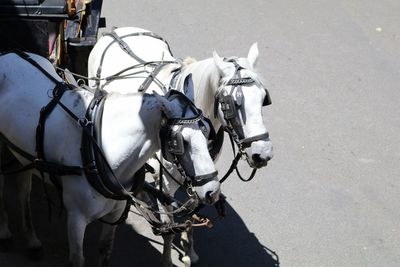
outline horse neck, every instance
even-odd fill
[[[184,66],[182,72],[182,77],[185,77],[191,73],[193,78],[195,101],[196,106],[202,110],[206,117],[210,119],[214,127],[217,129],[219,128],[221,124],[218,119],[214,117],[215,94],[217,94],[219,86],[220,76],[219,72],[214,62],[213,58],[209,58],[204,60],[198,61]],[[183,91],[183,78],[182,78],[179,86],[179,90]]]
[[[105,155],[111,167],[122,182],[128,182],[137,170],[144,165],[147,160],[158,150],[160,149],[159,134],[161,122],[161,110],[160,103],[151,95],[142,96],[139,94],[128,94],[121,95],[112,93],[108,95],[105,105],[103,117],[102,138],[102,144]]]

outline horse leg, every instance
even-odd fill
[[[5,208],[3,195],[4,189],[4,176],[0,174],[0,249],[4,251],[5,251],[9,250],[12,244],[12,235],[9,229],[8,224],[8,217]]]
[[[168,267],[172,266],[172,259],[171,255],[172,249],[172,242],[174,238],[175,234],[163,234],[162,237],[164,242],[163,243],[163,251],[162,266],[164,267]],[[168,215],[162,214],[161,217],[161,221],[164,222],[173,222],[173,217],[172,215]],[[163,211],[172,211],[172,207],[170,206],[162,206],[160,203],[160,210]]]
[[[28,250],[28,256],[33,259],[39,259],[43,257],[43,249],[41,241],[38,238],[32,223],[32,218],[30,202],[30,197],[32,186],[32,178],[30,173],[19,173],[15,176],[18,193],[18,197],[21,213],[22,222],[22,226],[23,232],[27,242]]]
[[[114,242],[116,227],[117,229],[117,225],[112,225],[107,223],[103,223],[100,238],[99,253],[100,251],[100,259],[99,266],[104,267],[110,266],[109,265],[111,256]],[[118,209],[107,215],[102,218],[106,222],[112,223],[117,221],[120,217],[121,215],[121,211],[123,208],[119,209]]]
[[[4,189],[5,177],[1,172],[4,171],[4,165],[6,161],[10,156],[10,152],[7,150],[2,142],[0,142],[0,245],[0,249],[6,251],[10,249],[12,245],[12,235],[10,229],[9,231],[8,217],[5,209],[4,198]]]
[[[162,235],[163,241],[163,266],[166,267],[172,266],[172,254],[171,256],[172,248],[172,244],[175,234],[166,234]],[[168,193],[172,197],[178,189],[179,185],[173,182],[168,181],[164,175],[161,181],[158,180],[159,176],[153,175],[154,179],[159,182],[163,183],[163,187],[166,193]],[[158,202],[158,204],[160,211],[164,211],[168,214],[161,214],[161,218],[160,218],[162,222],[169,222],[174,223],[174,218],[171,213],[173,209],[172,205],[165,206]],[[175,170],[170,168],[169,172],[175,177],[178,177],[179,173]],[[171,167],[173,165],[168,166]]]
[[[185,255],[182,259],[183,263],[184,261],[185,266],[190,266],[191,264],[195,264],[199,261],[199,257],[195,251],[194,248],[193,229],[191,226],[187,231],[183,231],[181,234],[181,245],[184,251]]]
[[[110,266],[109,265],[111,256],[114,242],[115,232],[117,227],[118,226],[114,225],[103,224],[100,239],[99,251],[100,255],[100,259],[99,266],[104,267]],[[118,219],[114,216],[110,217],[106,216],[107,221],[109,217],[111,221]]]
[[[67,228],[68,232],[69,254],[69,260],[71,265],[75,267],[83,267],[85,262],[83,254],[83,243],[85,230],[88,223],[86,219],[83,215],[78,212],[68,211]]]
[[[172,266],[172,259],[171,255],[172,249],[172,242],[174,238],[174,234],[167,234],[162,236],[164,242],[163,247],[163,262],[162,266],[164,267],[168,267]]]

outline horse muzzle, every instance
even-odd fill
[[[253,143],[252,143],[251,147],[250,147],[245,150],[247,157],[247,161],[251,168],[261,168],[267,166],[268,162],[273,158],[273,150],[272,143],[269,141],[258,141]]]
[[[220,193],[220,185],[221,185],[217,178],[217,172],[215,172],[212,176],[207,174],[207,178],[200,179],[200,180],[196,179],[193,183],[194,188],[199,198],[202,203],[211,205],[218,201]]]
[[[219,188],[218,191],[213,192],[211,191],[206,192],[206,203],[210,205],[213,205],[214,204],[219,200],[221,191],[220,190]]]

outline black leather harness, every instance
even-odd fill
[[[127,217],[130,205],[134,204],[152,226],[155,232],[163,234],[176,231],[181,231],[188,226],[186,221],[184,224],[168,225],[163,224],[153,215],[154,211],[147,207],[146,204],[138,200],[133,195],[131,191],[141,186],[144,182],[144,166],[135,175],[134,183],[128,184],[121,184],[113,172],[104,155],[101,148],[101,125],[104,103],[106,96],[106,92],[102,90],[97,90],[87,110],[84,118],[79,118],[60,101],[65,91],[73,89],[71,86],[59,81],[51,75],[27,54],[20,51],[9,51],[18,55],[41,71],[47,77],[56,84],[52,92],[52,98],[48,104],[41,109],[39,120],[36,132],[36,145],[37,157],[33,156],[19,148],[10,142],[4,135],[0,133],[0,139],[5,145],[31,162],[31,163],[17,170],[8,171],[4,171],[3,174],[9,174],[23,171],[34,168],[38,169],[42,173],[49,173],[51,177],[66,175],[80,175],[84,172],[90,185],[101,194],[107,198],[118,200],[127,200],[125,209],[119,220],[110,224],[116,224],[124,221]],[[83,166],[68,166],[57,163],[46,161],[43,147],[44,145],[44,136],[46,120],[57,105],[61,107],[71,118],[75,120],[82,129],[82,133],[81,154]],[[144,189],[151,194],[162,201],[172,203],[174,200],[163,192],[146,183],[145,182]],[[218,174],[214,171],[213,173],[192,177],[187,184],[192,185],[199,186],[207,182]],[[168,124],[171,129],[173,123],[178,124],[193,123],[194,120],[199,123],[203,123],[204,119],[200,111],[195,118],[183,119],[169,119]],[[186,203],[183,203],[181,207],[174,211],[174,214],[183,211],[191,213],[195,208],[188,209],[189,206],[198,205],[193,199],[189,199]],[[179,92],[171,92],[170,94],[184,95]],[[192,102],[190,106],[199,112]],[[187,177],[182,169],[182,173],[183,177]],[[54,179],[53,183],[57,186],[57,181]],[[213,130],[211,123],[209,127]]]
[[[41,109],[39,120],[36,132],[36,145],[37,155],[33,156],[12,143],[0,132],[0,141],[13,151],[30,161],[31,163],[16,169],[10,170],[1,170],[3,174],[13,174],[31,169],[36,169],[41,173],[49,173],[51,179],[57,189],[61,190],[61,186],[55,178],[56,176],[71,175],[81,175],[84,170],[87,180],[92,187],[105,197],[117,200],[126,200],[126,206],[120,218],[115,222],[106,222],[100,219],[103,222],[111,224],[117,224],[122,222],[127,218],[130,207],[133,203],[153,227],[154,232],[165,233],[171,231],[184,230],[185,226],[179,224],[166,226],[162,223],[153,215],[153,211],[146,207],[146,204],[135,198],[130,191],[135,189],[142,185],[144,181],[144,166],[135,175],[134,183],[127,185],[122,185],[115,176],[106,160],[101,148],[100,139],[101,122],[106,92],[99,90],[96,92],[88,108],[84,118],[79,118],[61,102],[62,95],[68,90],[72,89],[70,86],[56,79],[45,70],[25,52],[19,51],[9,51],[1,54],[2,55],[9,53],[14,53],[22,58],[37,68],[47,77],[56,84],[52,94],[52,98],[48,104]],[[69,116],[76,121],[82,129],[82,139],[81,152],[83,167],[79,166],[68,166],[46,160],[43,147],[44,141],[45,124],[48,117],[57,105],[64,109]],[[145,184],[144,188],[157,198],[170,203],[174,201],[164,193],[149,184]],[[190,212],[187,207],[197,201],[190,200],[185,203],[175,213],[183,211]],[[113,179],[106,179],[111,176]],[[51,211],[49,202],[49,211]]]
[[[110,36],[114,40],[108,44],[104,50],[100,60],[99,66],[96,73],[96,82],[97,88],[100,88],[100,81],[105,78],[106,82],[105,85],[113,80],[118,79],[124,78],[123,73],[135,68],[147,66],[151,66],[154,68],[139,87],[138,90],[140,92],[145,92],[147,89],[156,78],[159,72],[166,66],[170,64],[181,64],[176,61],[154,61],[148,62],[144,60],[134,53],[127,43],[123,39],[128,37],[141,36],[145,36],[157,39],[164,42],[167,45],[169,53],[173,56],[169,45],[167,41],[160,36],[152,32],[137,32],[119,36],[114,29],[110,32],[103,35],[106,36]],[[102,66],[107,50],[116,42],[124,52],[138,62],[138,64],[127,68],[120,71],[109,77],[101,78]],[[176,70],[180,69],[179,65]]]
[[[95,96],[88,107],[85,118],[88,123],[82,125],[86,134],[82,135],[81,155],[82,161],[87,179],[91,186],[95,188],[98,192],[107,198],[118,200],[127,200],[131,199],[131,194],[124,188],[131,189],[131,185],[121,185],[108,164],[104,157],[104,154],[101,149],[101,133],[102,117],[106,93],[97,89]]]
[[[10,174],[34,168],[38,170],[42,173],[49,173],[51,178],[55,176],[72,175],[81,175],[84,170],[88,181],[99,193],[108,198],[119,200],[131,200],[131,196],[125,188],[132,189],[136,187],[140,182],[128,185],[121,185],[116,178],[106,160],[99,144],[100,136],[101,122],[106,92],[97,90],[87,110],[85,118],[79,118],[60,101],[65,91],[73,89],[63,82],[58,81],[44,69],[26,53],[19,51],[9,51],[16,54],[34,66],[55,83],[55,87],[52,91],[52,98],[48,104],[41,109],[38,124],[36,131],[36,157],[29,154],[11,143],[4,135],[0,133],[0,139],[8,147],[25,158],[31,161],[31,163],[18,169],[14,170],[4,171],[3,174]],[[83,166],[68,166],[46,160],[44,150],[44,137],[46,120],[57,105],[64,109],[78,124],[83,129],[82,134],[81,154]],[[52,179],[53,183],[58,186],[57,180]],[[111,177],[114,179],[107,179]]]
[[[14,53],[16,54],[40,70],[42,73],[56,84],[52,92],[52,98],[48,104],[41,109],[38,124],[36,130],[36,157],[26,152],[8,140],[4,135],[0,133],[0,140],[5,143],[7,147],[29,160],[31,163],[18,169],[3,171],[4,174],[11,174],[34,168],[38,170],[42,173],[46,172],[50,174],[50,177],[53,183],[57,186],[57,182],[54,178],[54,176],[70,175],[76,175],[81,173],[82,169],[80,166],[68,166],[53,162],[46,161],[44,150],[44,137],[46,120],[59,102],[65,91],[72,89],[67,84],[59,81],[51,75],[45,70],[25,52],[16,50],[14,51],[8,51],[0,55],[4,55],[10,53]]]

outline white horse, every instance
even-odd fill
[[[80,89],[68,90],[48,60],[33,54],[22,54],[8,53],[0,56],[0,132],[2,136],[0,147],[7,146],[22,165],[26,166],[32,163],[37,167],[43,163],[57,167],[58,175],[64,171],[69,175],[57,176],[62,185],[64,204],[67,210],[68,222],[69,259],[73,266],[84,266],[84,260],[82,248],[85,229],[89,223],[100,218],[112,222],[118,219],[124,209],[127,198],[135,203],[140,203],[132,193],[128,192],[136,181],[135,174],[155,152],[164,146],[167,154],[171,155],[176,152],[170,147],[172,133],[178,134],[184,146],[176,158],[188,177],[192,178],[193,188],[200,201],[211,204],[218,199],[220,188],[213,162],[208,154],[207,141],[203,132],[206,124],[199,112],[189,100],[181,94],[170,94],[165,97],[154,94],[127,94],[111,93],[92,104],[93,94],[88,91]],[[100,236],[101,264],[108,265],[116,226],[104,225]],[[101,172],[100,161],[106,170],[104,177],[110,177],[116,189],[107,185],[102,188],[116,199],[106,197],[89,184],[87,176],[93,177]],[[23,218],[30,214],[29,205],[30,179],[32,173],[40,175],[39,171],[30,169],[18,174],[25,176],[26,181],[23,187],[26,192],[21,192],[24,212]],[[0,239],[12,238],[3,206],[1,192],[0,197]],[[29,219],[23,222],[30,248],[37,248],[41,245]],[[105,105],[102,114],[90,120],[84,114],[93,109],[100,114],[100,105]],[[45,105],[50,109],[44,121],[40,119],[40,112]],[[44,130],[43,146],[35,140],[40,138],[34,132]],[[95,121],[101,116],[101,129],[95,128]],[[166,127],[167,134],[160,140],[160,131]],[[0,193],[3,188],[3,175],[0,174]],[[95,132],[96,141],[88,135],[91,130]],[[82,144],[82,150],[89,148],[89,155],[80,152]],[[54,105],[49,108],[50,100]],[[118,202],[118,198],[126,200]],[[39,121],[42,127],[37,127]],[[106,184],[112,182],[102,181]]]
[[[149,75],[154,81],[152,89],[159,91],[173,89],[183,91],[183,82],[188,75],[192,73],[195,91],[195,102],[211,120],[214,127],[218,129],[222,126],[239,146],[240,151],[246,158],[250,166],[254,168],[262,168],[273,156],[273,149],[262,115],[262,107],[270,103],[269,94],[255,70],[255,66],[258,56],[257,44],[252,44],[247,57],[223,59],[215,52],[212,58],[206,59],[201,61],[187,60],[181,65],[173,56],[167,43],[160,37],[144,29],[131,27],[117,28],[113,34],[105,36],[99,39],[89,57],[89,76],[98,78],[89,82],[92,87],[108,86],[106,90],[137,89]],[[184,233],[184,248],[187,255],[182,260],[193,263],[198,262],[198,257],[193,248],[193,242],[191,234]],[[172,236],[164,236],[164,265],[171,265],[171,249]],[[172,196],[180,185],[167,176],[163,181],[163,187],[167,189]],[[118,83],[129,83],[136,86],[118,86]],[[158,64],[166,64],[160,72],[157,68]],[[111,79],[115,85],[110,88],[107,84]],[[172,169],[173,176],[179,177],[179,173]]]

